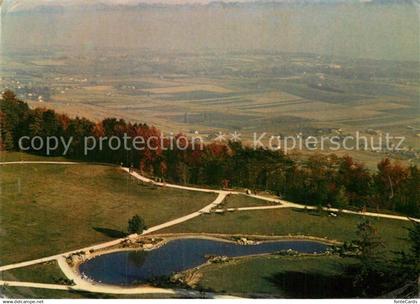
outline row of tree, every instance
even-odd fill
[[[1,132],[1,149],[6,150],[19,150],[19,139],[23,136],[47,138],[51,136],[61,137],[65,139],[74,138],[66,156],[73,159],[131,165],[149,174],[172,182],[186,184],[202,184],[219,187],[243,187],[253,190],[267,190],[293,201],[307,204],[338,207],[345,207],[387,209],[413,216],[419,216],[420,189],[419,184],[420,176],[417,166],[406,167],[384,158],[378,165],[376,172],[372,173],[362,164],[355,161],[350,156],[340,157],[333,155],[316,155],[304,160],[293,159],[279,151],[256,149],[232,142],[225,144],[213,143],[204,145],[201,150],[196,143],[188,141],[179,134],[176,138],[186,141],[181,145],[187,149],[167,149],[171,143],[166,139],[161,139],[160,130],[145,124],[130,123],[121,119],[109,118],[96,123],[80,117],[73,118],[45,109],[30,109],[27,104],[17,99],[13,92],[7,91],[2,95],[0,112]],[[132,139],[139,136],[151,142],[153,149],[145,148],[140,151],[134,149],[128,150],[123,145],[117,150],[111,150],[107,144],[101,150],[98,146],[86,155],[84,153],[84,139],[90,136],[97,138],[115,136],[121,139],[125,136],[130,137],[128,146],[132,146]],[[45,147],[39,150],[31,150],[28,152],[47,155]],[[64,147],[60,147],[51,155],[62,155]]]

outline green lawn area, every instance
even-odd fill
[[[245,207],[262,206],[273,205],[273,203],[268,201],[262,200],[248,196],[240,194],[241,195],[230,195],[226,198],[224,203],[221,206],[224,208],[232,208]]]
[[[141,215],[149,227],[187,214],[198,210],[216,198],[213,194],[158,187],[141,183],[116,167],[97,165],[66,165],[21,164],[0,166],[0,265],[38,258],[110,240],[123,235],[127,227],[127,221],[135,214]],[[319,297],[323,298],[344,296],[336,293],[349,283],[343,275],[343,268],[355,260],[333,256],[306,256],[290,257],[273,255],[235,259],[227,263],[205,266],[198,271],[202,274],[200,285],[218,292],[227,292],[231,294],[268,294],[280,297]],[[175,226],[169,227],[156,233],[211,233],[265,235],[306,235],[342,241],[355,239],[356,226],[364,217],[356,215],[342,214],[337,217],[331,217],[325,212],[286,208],[269,210],[227,212],[223,214],[206,214]],[[405,249],[409,222],[369,217],[383,241],[385,254],[390,255],[391,251]],[[56,279],[64,276],[55,262],[2,272],[0,279],[51,283],[56,283]],[[16,298],[123,298],[124,296],[29,288],[0,287],[0,293]],[[243,195],[230,195],[222,208],[268,205],[267,202]],[[46,159],[19,153],[1,154],[2,160],[42,160]],[[140,295],[139,298],[161,298],[163,295]]]
[[[53,284],[62,284],[66,285],[62,279],[66,279],[66,276],[63,274],[56,261],[44,263],[42,264],[38,264],[22,268],[13,269],[11,270],[0,272],[0,279],[6,281],[16,281],[31,282]]]
[[[62,290],[45,289],[33,288],[4,286],[0,286],[0,294],[3,294],[9,298],[14,299],[156,299],[175,298],[175,296],[164,294],[150,294],[128,295],[109,294],[85,292],[73,290],[68,291]]]
[[[207,214],[184,223],[166,229],[159,232],[177,232],[210,233],[270,235],[302,235],[319,237],[342,241],[356,239],[355,231],[357,225],[364,217],[356,215],[343,214],[337,217],[331,217],[323,212],[321,216],[315,212],[304,211],[303,209],[293,209],[287,208],[281,209],[250,211],[243,211],[227,212],[223,214]],[[398,220],[380,219],[369,217],[376,228],[386,247],[384,250],[397,250],[405,248],[406,242],[402,239],[407,237],[407,231],[403,227],[409,227],[411,223]]]
[[[191,213],[198,210],[215,199],[216,195],[212,194],[144,185],[118,168],[109,166],[89,165],[68,165],[20,164],[0,167],[1,172],[0,217],[0,256],[2,265],[51,255],[106,241],[121,236],[121,232],[126,231],[128,219],[137,214],[143,217],[148,227]]]
[[[71,291],[67,291],[48,289],[33,288],[21,287],[2,286],[0,289],[0,293],[11,299],[58,299],[62,298],[69,299],[79,299],[84,297],[78,293],[74,293]]]
[[[278,297],[319,298],[338,297],[337,291],[337,287],[345,288],[344,284],[350,284],[342,276],[345,266],[356,262],[349,258],[342,258],[335,256],[300,256],[296,257],[274,256],[262,256],[260,257],[253,257],[236,259],[223,264],[211,264],[198,270],[201,277],[199,284],[203,287],[211,289],[219,293],[226,292],[230,294],[248,295],[257,294],[267,294]],[[340,288],[341,296],[344,296],[342,291]]]
[[[1,162],[22,161],[72,161],[68,159],[67,159],[63,157],[50,157],[40,156],[33,154],[18,152],[10,152],[0,151],[0,160]]]

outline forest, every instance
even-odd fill
[[[1,151],[19,151],[19,139],[24,136],[45,138],[54,136],[72,140],[66,155],[69,159],[132,166],[146,174],[169,181],[182,184],[197,184],[215,187],[237,187],[246,188],[252,191],[268,191],[290,201],[312,205],[361,210],[386,210],[420,218],[420,178],[418,166],[406,166],[386,158],[379,162],[375,172],[368,170],[364,164],[356,161],[349,156],[339,157],[333,154],[325,155],[317,154],[307,158],[295,159],[281,152],[261,148],[255,149],[238,142],[204,144],[203,148],[197,149],[194,142],[185,142],[186,149],[166,149],[170,142],[160,139],[161,133],[158,128],[145,124],[131,123],[122,119],[110,118],[95,122],[80,117],[72,118],[64,114],[60,114],[52,110],[40,108],[32,109],[24,102],[18,99],[12,91],[5,91],[1,97],[0,116],[1,138],[0,145]],[[106,146],[102,149],[96,148],[85,155],[83,146],[85,138],[92,136],[96,138],[113,136],[134,138],[138,136],[156,141],[152,146],[158,149],[128,150],[123,147],[116,151]],[[62,155],[63,150],[48,151],[42,149],[26,151],[33,154],[56,156]]]

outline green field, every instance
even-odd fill
[[[198,210],[212,201],[216,195],[210,194],[144,185],[116,167],[91,165],[62,165],[26,164],[1,166],[1,232],[0,253],[2,265],[51,255],[121,237],[126,230],[128,219],[138,213],[145,219],[146,225],[150,227]]]
[[[0,272],[0,279],[6,281],[16,281],[31,282],[51,284],[60,284],[67,285],[62,279],[66,278],[59,267],[57,261],[52,261],[47,263],[37,264],[22,268],[18,268],[7,271]]]
[[[0,288],[0,293],[3,294],[9,298],[16,299],[156,299],[175,298],[175,296],[164,294],[150,294],[128,295],[109,294],[85,292],[74,290],[66,291],[62,290],[42,289],[34,288],[2,286]]]
[[[311,212],[298,209],[288,209],[281,209],[250,211],[238,211],[229,213],[204,215],[200,217],[176,226],[170,227],[159,232],[182,232],[205,233],[238,234],[261,235],[280,235],[278,236],[297,235],[314,236],[326,239],[343,241],[355,239],[356,226],[363,218],[363,216],[343,214],[336,217],[330,217],[325,213],[318,214],[312,210]],[[409,227],[409,223],[404,221],[383,219],[370,218],[377,230],[378,235],[382,238],[385,246],[384,250],[388,251],[401,249],[405,248],[406,243],[403,239],[407,237],[407,230],[403,227]]]
[[[38,299],[36,298],[43,299],[79,299],[85,297],[77,292],[59,290],[34,288],[20,287],[2,286],[0,288],[0,292],[9,298],[16,299]]]
[[[337,278],[343,274],[345,267],[355,261],[349,258],[341,258],[334,256],[300,256],[296,257],[274,256],[263,256],[259,257],[255,257],[236,259],[223,264],[213,264],[205,266],[198,270],[198,275],[202,277],[199,282],[200,286],[221,293],[225,292],[230,294],[249,295],[254,295],[269,294],[272,296],[289,298],[292,297],[321,297],[325,298],[332,297],[335,293],[334,284],[337,284]]]
[[[0,151],[0,161],[3,162],[25,161],[70,161],[70,160],[63,157],[49,157],[41,156],[33,154],[18,152],[9,152]]]
[[[292,297],[298,288],[302,288],[309,295],[317,294],[320,290],[322,296],[327,297],[333,294],[327,289],[342,274],[345,267],[355,261],[351,259],[332,256],[306,256],[290,257],[273,255],[269,256],[249,257],[234,259],[224,264],[212,264],[202,267],[197,272],[200,277],[200,286],[218,293],[225,293],[243,295],[267,294],[278,297]],[[4,294],[13,298],[107,298],[156,298],[175,297],[166,295],[117,295],[97,294],[84,292],[14,287],[3,287]],[[5,280],[57,284],[56,278],[64,277],[56,262],[40,264],[0,273],[0,279]],[[313,280],[321,281],[323,289],[315,290],[307,287],[314,285]],[[294,280],[293,286],[281,284],[286,275],[289,280]],[[305,280],[301,280],[301,276],[305,276]]]
[[[114,166],[81,164],[75,165],[40,164],[1,165],[1,238],[0,247],[1,265],[38,258],[87,246],[124,236],[128,219],[135,214],[141,215],[149,227],[198,210],[212,201],[216,195],[211,194],[145,185]],[[342,287],[350,282],[343,275],[344,268],[355,260],[333,256],[307,256],[289,257],[272,255],[234,259],[227,263],[204,266],[198,270],[200,286],[221,293],[262,296],[269,294],[276,297],[340,297],[344,294],[335,294],[337,281]],[[356,226],[364,217],[357,215],[341,214],[337,217],[330,217],[328,213],[311,210],[285,208],[269,210],[226,212],[222,214],[207,214],[156,233],[210,233],[287,236],[303,235],[342,241],[356,239]],[[56,263],[52,262],[8,271],[0,273],[0,279],[12,281],[29,281],[42,283],[65,284],[60,278],[65,277]],[[370,218],[384,243],[384,254],[391,256],[391,251],[405,249],[408,223],[404,221]],[[29,288],[2,287],[5,295],[15,298],[123,298],[125,296]],[[242,195],[229,195],[221,207],[228,208],[269,205],[269,202]],[[2,153],[2,160],[51,160],[46,158],[19,153]],[[138,295],[139,298],[166,297],[161,295]]]
[[[372,137],[378,140],[380,134],[389,133],[393,136],[405,136],[404,147],[412,147],[414,151],[378,153],[371,149],[365,150],[346,149],[317,151],[321,153],[336,152],[340,154],[345,153],[375,169],[376,163],[387,156],[397,160],[418,163],[414,153],[419,151],[418,131],[419,64],[414,62],[402,62],[383,60],[358,60],[346,58],[325,58],[310,54],[293,53],[287,54],[272,53],[258,54],[246,51],[240,53],[207,54],[200,56],[175,52],[124,56],[113,50],[104,50],[103,57],[113,64],[95,65],[94,73],[85,71],[97,59],[88,55],[83,59],[72,56],[63,58],[61,49],[51,49],[51,56],[47,61],[36,53],[23,55],[4,56],[5,65],[11,68],[4,71],[3,85],[18,92],[16,81],[31,83],[30,88],[48,88],[50,95],[42,104],[27,95],[34,92],[29,88],[17,95],[34,107],[46,107],[71,116],[85,117],[95,121],[110,117],[123,118],[132,122],[141,122],[156,126],[163,131],[190,134],[196,131],[205,136],[214,135],[221,131],[227,134],[238,130],[244,143],[251,143],[253,132],[289,136],[302,132],[304,136],[335,136],[335,130],[341,130],[341,135],[354,135],[356,131],[368,137],[372,128],[377,134]],[[155,65],[164,56],[168,62]],[[307,154],[312,151],[303,149],[302,153]],[[93,80],[100,74],[100,82]],[[86,76],[87,82],[78,81]],[[159,75],[154,74],[158,67]],[[87,73],[80,74],[81,69]]]
[[[229,195],[225,200],[221,206],[224,208],[232,208],[245,207],[264,206],[271,205],[274,204],[268,201],[257,199],[249,196],[243,195]]]

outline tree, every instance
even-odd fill
[[[380,253],[379,248],[383,246],[383,244],[380,238],[377,234],[377,231],[368,218],[367,218],[358,224],[356,234],[358,237],[358,239],[352,242],[357,245],[359,249],[359,253],[358,257],[362,263],[366,263],[371,262],[378,259]]]
[[[398,207],[398,211],[403,212],[409,215],[416,217],[420,217],[420,172],[417,166],[411,165],[408,169],[408,177],[403,184]]]
[[[359,260],[358,264],[349,267],[347,271],[354,277],[353,284],[360,296],[367,297],[377,296],[383,293],[386,282],[388,280],[386,274],[389,270],[389,266],[381,257],[379,248],[383,246],[381,239],[377,236],[377,232],[375,228],[371,223],[369,219],[366,219],[357,225],[356,235],[359,237],[351,242],[356,249],[357,254],[355,257]]]
[[[345,156],[340,160],[338,169],[336,182],[341,185],[344,186],[347,193],[349,204],[361,207],[365,205],[371,193],[372,183],[371,181],[372,177],[367,168],[363,164],[356,162],[349,156]]]
[[[348,200],[346,191],[343,185],[339,189],[335,198],[335,206],[338,208],[344,208],[349,204],[349,200]]]
[[[419,286],[418,282],[420,274],[420,223],[412,221],[413,226],[408,229],[408,240],[410,244],[409,252],[403,251],[397,252],[396,255],[393,277],[397,286],[394,287],[398,288],[392,292],[392,296],[400,298],[410,297],[415,298],[419,293]]]
[[[144,221],[139,215],[134,215],[128,222],[128,233],[131,234],[138,233],[136,234],[141,234],[146,227]]]
[[[13,91],[9,90],[5,90],[2,95],[2,98],[5,100],[15,100],[17,99],[15,93]]]
[[[404,167],[398,163],[393,163],[387,158],[379,163],[377,167],[378,169],[376,175],[374,176],[374,180],[376,191],[376,199],[377,205],[381,204],[385,208],[393,210],[399,210],[404,201],[403,196],[404,184],[405,186],[409,174],[408,169]]]
[[[28,120],[28,131],[29,131],[28,135],[32,137],[39,136],[43,136],[43,123],[42,114],[41,110],[37,109],[36,109],[29,115]]]
[[[420,172],[416,164],[409,167],[385,159],[378,164],[376,173],[372,173],[362,164],[347,156],[340,158],[334,155],[313,155],[306,160],[294,159],[279,151],[273,151],[261,148],[255,149],[238,142],[203,144],[190,141],[181,134],[176,135],[176,139],[184,149],[170,148],[171,140],[162,137],[160,130],[146,124],[132,124],[121,119],[107,118],[100,122],[93,122],[83,118],[73,118],[45,109],[30,109],[28,105],[17,98],[13,92],[7,91],[0,97],[0,149],[17,150],[19,141],[22,136],[62,136],[67,140],[72,139],[66,156],[75,159],[131,165],[147,173],[175,183],[187,183],[219,186],[229,180],[229,187],[241,187],[255,190],[266,190],[283,195],[285,199],[302,203],[325,206],[330,203],[339,208],[348,206],[373,207],[394,210],[413,217],[420,217]],[[149,143],[139,151],[135,149],[127,150],[122,144],[119,149],[111,149],[108,144],[109,138],[115,136],[121,140],[125,134],[132,138],[139,136]],[[97,145],[85,155],[84,150],[85,137],[109,137],[103,145]],[[28,152],[46,155],[46,148],[38,151],[31,150]],[[60,147],[55,153],[60,155],[63,151]],[[129,148],[133,142],[129,140],[128,144]]]
[[[12,91],[6,90],[3,94],[0,99],[0,128],[1,140],[4,146],[6,140],[8,147],[9,148],[16,148],[19,138],[24,135],[28,135],[27,130],[26,121],[28,113],[31,111],[26,103],[16,98],[16,96]],[[13,147],[10,142],[13,141]],[[9,140],[12,135],[13,139]]]
[[[59,120],[58,122],[57,116],[53,110],[47,110],[42,113],[43,134],[47,136],[61,136],[62,131],[60,127]]]
[[[14,144],[13,137],[11,133],[12,132],[6,131],[3,137],[4,137],[3,142],[2,142],[4,150],[9,151],[13,150],[14,148]]]

